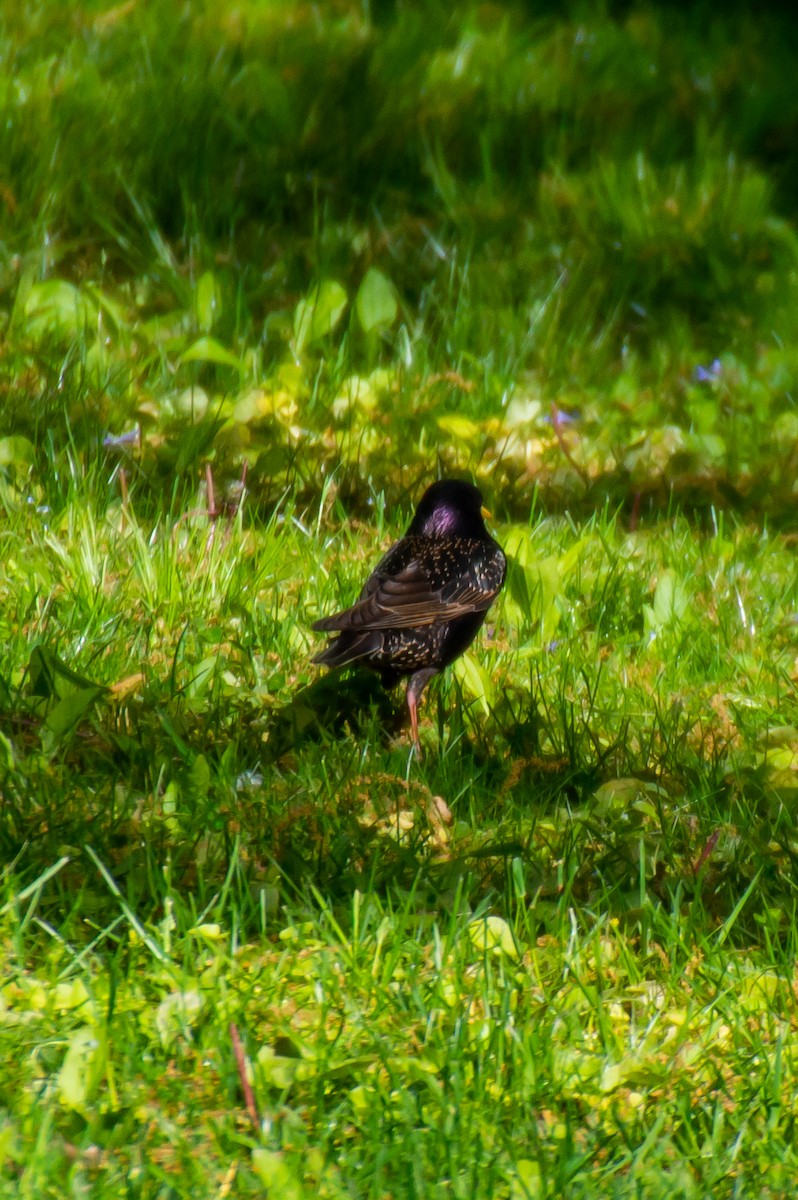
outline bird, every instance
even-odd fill
[[[312,661],[333,668],[359,663],[379,673],[386,688],[394,686],[402,677],[409,676],[406,698],[415,753],[422,756],[418,730],[418,704],[428,683],[463,653],[472,642],[503,585],[506,574],[506,558],[500,546],[486,530],[481,491],[468,481],[446,478],[428,486],[404,535],[392,545],[368,578],[354,606],[314,622],[314,631],[337,634]]]

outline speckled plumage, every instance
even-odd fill
[[[428,681],[458,657],[472,641],[505,580],[506,565],[504,553],[483,525],[481,492],[472,485],[458,480],[443,480],[427,489],[405,536],[391,547],[368,579],[355,605],[340,613],[316,622],[313,629],[338,634],[313,661],[333,667],[359,662],[380,673],[387,687],[409,674],[408,699],[414,742],[418,750],[417,703]]]

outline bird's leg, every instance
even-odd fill
[[[417,700],[408,690],[407,702],[410,715],[412,736],[413,742],[417,757],[421,759],[421,749],[418,732],[417,709]]]
[[[418,704],[424,689],[432,678],[439,673],[437,669],[424,669],[414,673],[410,679],[407,689],[407,703],[410,716],[412,736],[417,757],[421,758],[421,750],[418,732],[418,719],[417,714]]]

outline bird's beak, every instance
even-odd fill
[[[492,519],[492,513],[488,509],[488,508],[483,505],[481,508],[481,514],[484,519]]]

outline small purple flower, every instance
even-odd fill
[[[125,450],[131,447],[137,447],[140,443],[140,430],[137,425],[133,430],[121,434],[117,436],[110,434],[103,439],[103,448],[111,450]]]
[[[542,416],[541,423],[556,424],[561,427],[570,425],[575,423],[579,420],[581,415],[579,412],[569,413],[560,409],[554,409],[553,413]]]
[[[696,383],[710,383],[719,379],[722,373],[722,365],[720,359],[716,358],[712,362],[708,368],[700,365],[696,366],[693,373],[693,378]]]

